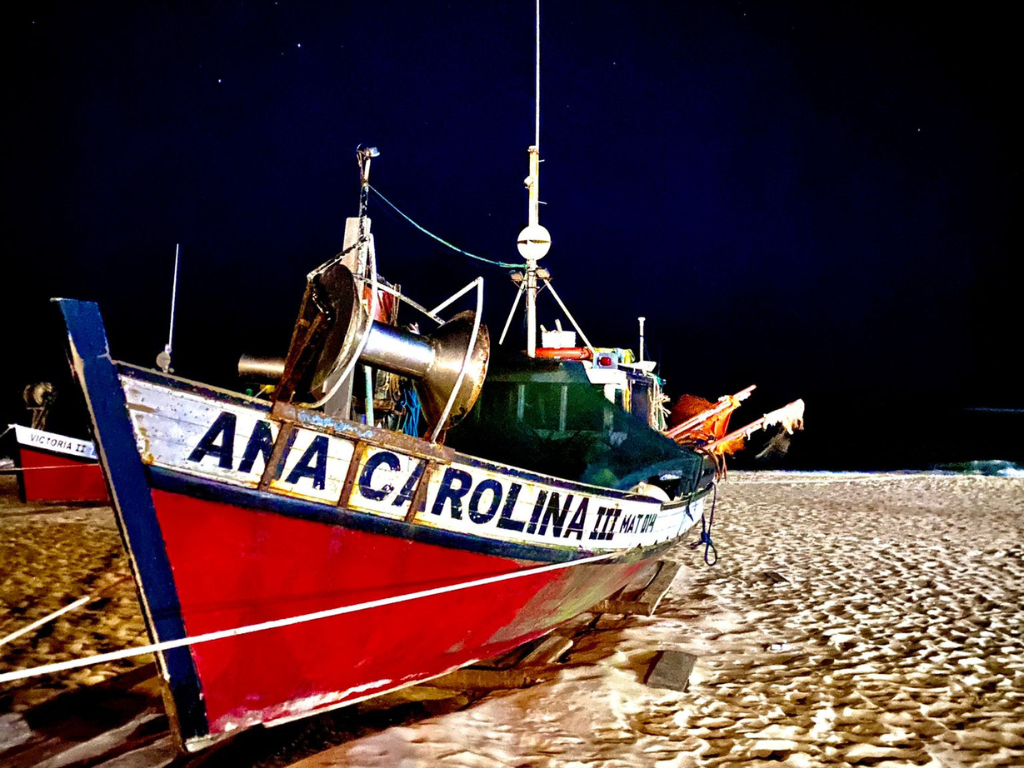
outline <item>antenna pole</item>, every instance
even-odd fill
[[[536,230],[539,226],[539,172],[540,156],[539,147],[540,125],[540,0],[536,0],[535,49],[535,136],[534,144],[529,147],[529,175],[526,181],[528,192],[528,229]],[[526,267],[524,279],[526,300],[527,326],[527,355],[534,358],[537,345],[537,332],[536,301],[538,292],[537,257],[532,253],[522,253],[526,261]],[[523,234],[519,238],[522,243]]]
[[[528,225],[539,226],[539,168],[540,156],[539,147],[540,125],[540,0],[536,0],[535,27],[535,142],[529,149],[530,168]],[[526,271],[527,353],[530,358],[535,356],[537,341],[536,299],[538,291],[537,268],[537,259],[528,259]]]
[[[538,291],[537,268],[537,261],[532,259],[527,261],[525,278],[526,290],[527,334],[527,355],[531,358],[535,357],[537,344],[537,333],[536,300]]]
[[[357,150],[357,156],[360,167],[361,182],[359,208],[359,248],[357,268],[359,278],[365,286],[367,277],[366,271],[369,264],[369,240],[366,228],[366,216],[368,200],[370,167],[372,158],[379,156],[379,150],[375,147],[367,147],[360,145]],[[364,365],[365,383],[365,404],[364,409],[366,425],[375,426],[374,402],[375,378],[371,365]],[[375,320],[376,305],[376,276],[372,275],[372,280],[369,284],[370,297],[368,310],[371,316],[371,320]],[[364,287],[360,293],[366,292]]]
[[[360,144],[357,150],[357,159],[360,169],[360,173],[359,224],[359,247],[356,272],[359,279],[365,279],[367,264],[368,236],[366,229],[366,218],[369,188],[369,176],[371,160],[379,155],[379,150],[375,147],[366,147]]]
[[[174,320],[176,303],[176,295],[178,272],[180,249],[180,243],[177,243],[175,251],[175,259],[171,303],[169,335],[167,344],[165,346],[163,351],[158,354],[156,361],[159,368],[165,373],[171,372],[171,358],[173,339]]]
[[[644,352],[645,340],[644,331],[645,317],[642,316],[638,318],[639,324],[639,361],[644,362]]]
[[[172,349],[175,309],[176,307],[176,295],[180,250],[180,243],[176,243],[175,258],[173,279],[172,286],[172,295],[168,344],[166,350],[170,356]]]
[[[536,12],[535,16],[536,20],[535,47],[536,54],[535,61],[535,137],[534,146],[539,154],[540,118],[540,0],[536,0]]]
[[[536,301],[538,292],[537,259],[527,257],[525,278],[526,294],[527,330],[527,353],[529,357],[534,357],[537,344],[537,332]],[[527,181],[529,199],[528,222],[529,227],[539,227],[539,149],[535,144],[529,148],[530,175]]]
[[[529,174],[525,181],[528,192],[528,225],[520,233],[518,239],[518,250],[525,262],[525,270],[519,290],[526,295],[527,333],[527,355],[535,358],[537,343],[536,301],[538,292],[539,280],[545,279],[546,273],[538,274],[538,261],[546,255],[550,247],[550,234],[539,222],[539,167],[540,161],[539,144],[540,122],[540,0],[536,1],[536,89],[535,142],[529,148]]]

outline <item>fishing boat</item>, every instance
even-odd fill
[[[658,560],[712,510],[720,462],[713,453],[666,435],[662,388],[651,361],[590,343],[540,266],[551,237],[539,221],[539,106],[535,140],[529,148],[528,223],[517,238],[522,268],[512,276],[519,288],[500,343],[522,298],[525,307],[526,351],[497,360],[482,320],[483,280],[477,279],[431,310],[415,302],[404,289],[380,277],[367,205],[373,147],[358,148],[360,187],[358,214],[348,220],[341,252],[309,273],[287,354],[274,358],[242,357],[238,373],[261,383],[254,395],[197,382],[173,374],[166,359],[157,371],[113,359],[98,305],[57,298],[67,327],[71,365],[85,396],[97,448],[140,597],[152,644],[104,658],[150,651],[158,658],[168,712],[185,750],[196,751],[243,728],[284,723],[420,683],[536,640],[656,569]],[[574,330],[546,331],[536,320],[540,289],[551,295]],[[421,321],[399,324],[398,307],[420,311]],[[474,307],[448,316],[452,307],[475,298]]]
[[[58,298],[67,327],[72,368],[85,396],[97,445],[166,689],[166,702],[185,749],[196,750],[247,726],[281,723],[413,685],[537,639],[618,591],[651,567],[701,519],[715,489],[716,463],[710,455],[674,442],[651,424],[653,406],[640,418],[638,403],[654,404],[651,365],[634,365],[584,341],[589,360],[574,353],[537,355],[536,293],[546,274],[536,266],[546,244],[536,216],[536,182],[531,189],[531,223],[519,238],[525,266],[519,280],[528,315],[526,352],[492,367],[488,330],[481,322],[482,282],[479,278],[439,307],[428,311],[379,276],[366,205],[372,149],[360,149],[360,214],[348,220],[343,251],[310,273],[287,355],[278,359],[242,358],[239,372],[269,383],[253,396],[114,360],[97,304]],[[423,334],[397,325],[397,304],[418,307],[437,329]],[[441,311],[475,293],[476,308],[442,319]],[[538,152],[531,146],[531,172],[536,180]],[[414,403],[422,418],[406,419]]]
[[[16,450],[14,457],[19,497],[22,502],[60,502],[64,503],[105,502],[109,500],[105,481],[98,462],[93,442],[13,423],[10,427],[14,434]]]

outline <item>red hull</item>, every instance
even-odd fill
[[[697,519],[714,480],[714,464],[665,441],[672,451],[643,465],[642,472],[690,479],[670,505],[644,494],[552,477],[474,457],[415,438],[280,403],[272,407],[219,390],[137,369],[122,373],[111,358],[96,305],[62,299],[76,373],[83,390],[151,635],[156,643],[174,721],[185,746],[193,751],[236,729],[294,719],[403,688],[516,647],[579,615],[635,579]]]
[[[70,502],[110,502],[107,486],[99,464],[94,461],[80,459],[60,454],[34,450],[19,444],[21,469],[26,470],[19,473],[19,488],[23,501]]]
[[[643,561],[575,567],[193,646],[192,651],[213,736],[247,725],[296,717],[383,693],[500,653],[545,633],[621,588],[647,563]],[[155,489],[152,495],[171,566],[187,632],[191,636],[502,574],[537,564],[244,508]]]

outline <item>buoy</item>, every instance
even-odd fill
[[[588,348],[553,348],[541,347],[536,349],[535,354],[536,358],[555,359],[584,360],[588,360],[592,359],[592,351]]]

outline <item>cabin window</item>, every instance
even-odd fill
[[[666,461],[674,474],[685,479],[694,476],[693,466],[702,459],[679,446],[630,414],[630,390],[616,388],[615,397],[625,408],[620,410],[606,399],[604,388],[592,385],[579,364],[562,364],[556,368],[545,360],[534,364],[535,373],[515,373],[515,379],[502,379],[499,372],[489,378],[471,415],[449,432],[447,445],[462,453],[584,483],[627,490],[639,481],[666,474]],[[637,392],[635,400],[651,408],[651,398]]]
[[[564,428],[565,417],[564,410],[563,391],[566,385],[545,383],[532,383],[528,386],[519,386],[520,404],[517,410],[520,420],[529,427],[536,429],[557,431]]]
[[[580,431],[601,432],[611,427],[605,420],[607,409],[600,407],[601,401],[594,398],[590,385],[583,384],[565,386],[566,398],[566,417],[564,431]]]
[[[638,382],[632,382],[630,387],[631,391],[630,406],[630,412],[636,417],[645,423],[650,423],[650,419],[651,401],[649,388],[642,383]]]

